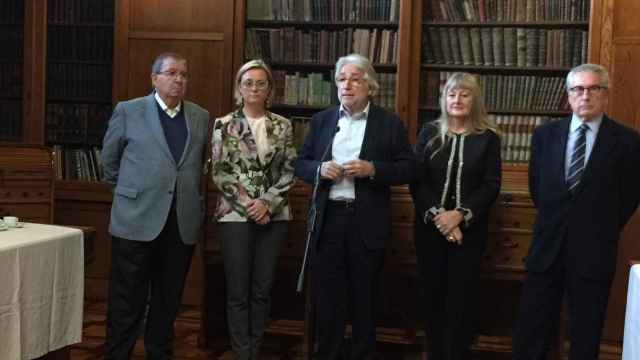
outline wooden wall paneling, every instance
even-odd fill
[[[23,93],[23,143],[44,145],[45,86],[46,74],[45,69],[46,63],[47,35],[47,16],[46,1],[32,0],[25,0],[24,34]]]
[[[169,51],[180,53],[188,59],[191,77],[188,86],[187,99],[196,102],[210,112],[212,119],[229,111],[232,103],[233,55],[236,48],[242,46],[234,46],[234,13],[237,7],[236,0],[190,0],[180,1],[158,0],[117,0],[114,48],[114,103],[149,94],[151,90],[150,68],[153,60],[160,53]],[[191,270],[187,280],[183,302],[190,304],[199,304],[201,300],[202,268],[202,256],[194,256]],[[200,249],[196,249],[196,254],[200,254]]]
[[[409,140],[412,144],[416,141],[418,131],[420,75],[422,30],[422,1],[415,0],[411,1],[401,1],[400,42],[398,73],[396,87],[396,108],[402,119],[406,121]]]
[[[224,94],[225,90],[224,71],[224,41],[207,39],[174,39],[182,35],[174,32],[173,39],[160,38],[147,34],[133,33],[129,40],[128,86],[127,93],[129,98],[147,95],[151,92],[150,66],[156,56],[161,53],[167,51],[178,52],[187,58],[191,77],[188,84],[187,99],[195,102],[209,111],[214,116],[221,114],[227,105],[221,96],[215,94]]]

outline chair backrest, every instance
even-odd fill
[[[54,213],[54,178],[52,153],[49,148],[37,145],[8,145],[0,144],[0,217],[10,215],[19,217],[21,221],[44,223],[53,223]]]

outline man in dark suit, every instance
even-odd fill
[[[312,119],[310,132],[305,141],[296,165],[295,174],[313,184],[317,175],[321,178],[317,200],[319,214],[312,246],[311,270],[313,278],[318,338],[316,359],[338,359],[341,353],[348,310],[352,310],[352,335],[351,359],[363,359],[371,357],[375,350],[375,303],[380,272],[383,264],[385,242],[390,238],[391,228],[390,186],[408,183],[413,175],[413,157],[404,125],[397,116],[369,102],[378,88],[375,71],[369,60],[359,55],[353,54],[339,59],[336,65],[335,80],[341,105],[318,113]]]
[[[158,56],[152,65],[151,80],[155,91],[151,95],[119,103],[115,109],[104,138],[101,156],[106,181],[112,188],[114,193],[109,230],[112,237],[105,354],[106,359],[129,359],[139,333],[139,324],[144,319],[149,297],[144,338],[147,359],[168,359],[171,355],[170,341],[194,247],[201,234],[201,226],[204,214],[203,198],[200,192],[209,117],[208,112],[195,104],[184,100],[189,77],[186,59],[179,54],[167,53]]]
[[[534,231],[533,241],[526,261],[527,275],[523,287],[519,315],[514,334],[514,359],[545,359],[549,349],[554,328],[557,324],[563,296],[566,291],[569,318],[570,360],[593,360],[597,359],[610,288],[616,267],[617,245],[621,231],[636,209],[640,198],[640,138],[637,132],[618,123],[604,114],[608,99],[608,72],[599,65],[585,64],[571,69],[566,81],[569,102],[573,111],[572,117],[540,126],[533,134],[529,178],[530,193],[538,211]]]

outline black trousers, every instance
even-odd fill
[[[383,264],[384,256],[384,249],[368,250],[360,237],[358,225],[354,221],[354,209],[331,205],[326,208],[324,222],[312,263],[313,291],[316,309],[317,350],[313,359],[341,359],[343,351],[342,347],[349,310],[351,310],[352,328],[352,341],[350,351],[350,359],[366,359],[374,355],[376,339],[375,324],[375,308],[377,297],[379,279]]]
[[[277,262],[282,242],[287,238],[288,230],[288,221],[275,221],[265,225],[259,225],[252,222],[221,222],[217,224],[218,235],[222,245],[227,296],[226,305],[228,325],[232,348],[238,360],[253,360],[259,358],[259,350],[270,314],[271,294]]]
[[[597,360],[608,300],[612,279],[591,279],[583,277],[573,271],[568,266],[566,245],[551,268],[544,272],[528,272],[523,285],[518,317],[514,333],[514,345],[513,360],[540,360],[547,359],[554,337],[557,333],[559,315],[561,310],[563,295],[567,294],[567,305],[569,320],[569,335],[571,343],[569,355],[569,360]]]
[[[420,295],[423,305],[425,329],[427,337],[428,360],[463,360],[470,359],[470,347],[473,337],[476,304],[478,297],[478,289],[481,257],[484,249],[484,237],[470,233],[464,234],[462,246],[450,243],[431,225],[417,223],[415,240],[419,277],[421,282]]]
[[[195,245],[185,245],[180,237],[175,210],[172,209],[163,230],[157,238],[149,242],[129,240],[116,237],[112,237],[111,268],[109,286],[105,354],[105,359],[129,359],[140,331],[140,326],[146,315],[144,338],[147,359],[169,359],[172,355],[171,342],[173,334],[173,325],[180,306],[185,282]]]

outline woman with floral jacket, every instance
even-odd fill
[[[274,91],[273,75],[267,65],[262,60],[252,60],[242,66],[237,73],[235,83],[235,96],[239,107],[236,111],[215,120],[212,141],[213,180],[220,194],[215,215],[217,223],[217,238],[221,241],[227,292],[227,317],[232,347],[237,359],[257,359],[259,350],[270,309],[270,295],[281,242],[287,237],[290,214],[287,193],[294,182],[294,164],[297,154],[294,146],[292,126],[290,120],[266,110]]]

